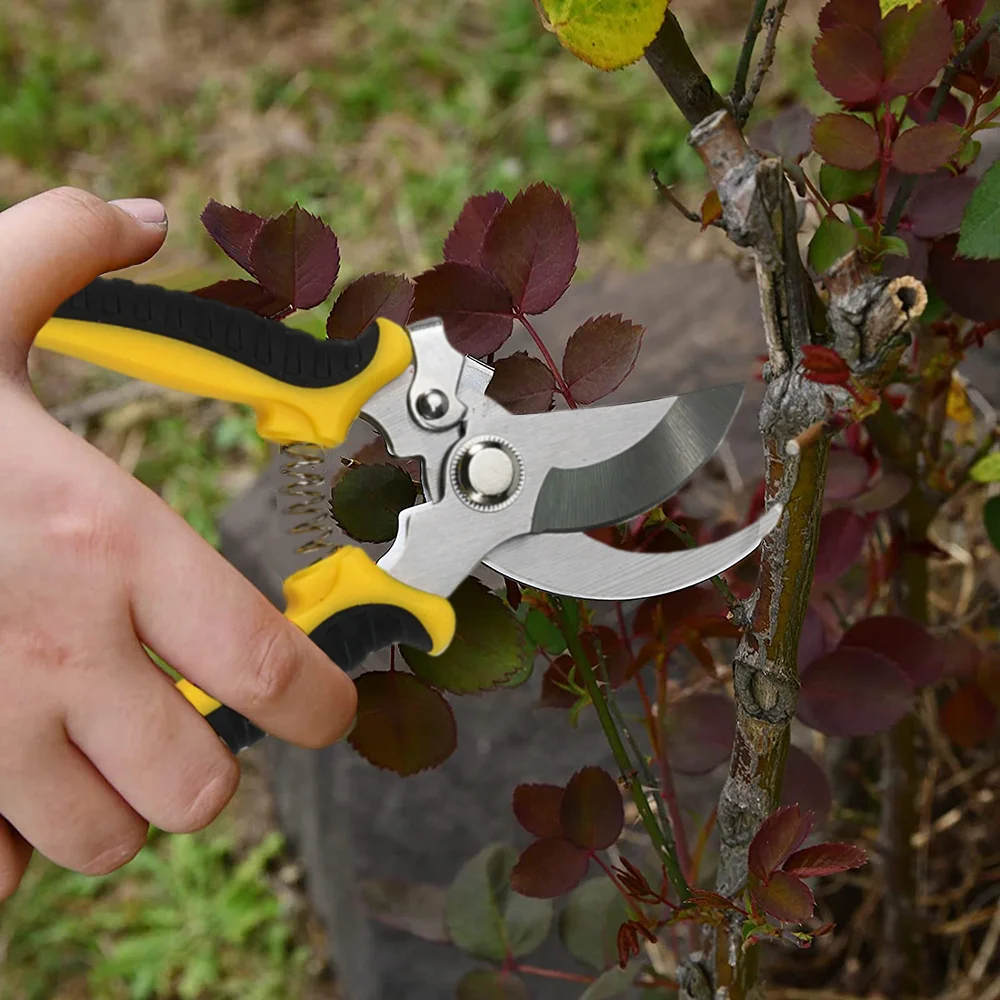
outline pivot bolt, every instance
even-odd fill
[[[448,412],[449,404],[447,394],[437,389],[431,389],[421,394],[416,401],[416,407],[420,416],[428,420],[435,420],[444,416]]]
[[[523,468],[521,460],[514,448],[507,442],[499,438],[481,437],[469,442],[457,455],[452,465],[451,479],[458,496],[469,506],[482,511],[498,510],[509,505],[519,492],[523,481]]]

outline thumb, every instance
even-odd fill
[[[63,186],[31,197],[0,213],[0,300],[4,305],[4,315],[0,327],[0,368],[10,373],[23,367],[33,337],[61,303],[105,272],[144,262],[161,247],[167,232],[166,214],[161,204],[151,199],[129,199],[119,202],[107,202],[83,190]]]

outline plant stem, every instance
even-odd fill
[[[754,49],[763,25],[763,17],[768,0],[755,0],[741,49],[730,97],[731,102],[734,108],[741,103],[746,93],[746,86]]]
[[[595,977],[586,975],[539,967],[517,964],[514,969],[518,972],[539,977],[579,983],[590,984],[595,981]]]
[[[623,779],[627,786],[651,841],[656,849],[681,902],[685,902],[691,892],[680,868],[672,846],[668,843],[660,826],[656,821],[640,783],[636,781],[632,771],[632,765],[610,711],[576,631],[565,609],[562,599],[553,597],[554,608],[560,620],[563,635],[597,715]]]
[[[758,96],[764,80],[771,67],[776,52],[777,36],[786,11],[788,0],[776,0],[775,5],[767,16],[770,20],[764,49],[746,95],[736,109],[738,121],[745,123],[748,118]]]
[[[567,384],[546,345],[525,314],[519,311],[516,316],[528,332],[541,353],[546,364],[552,374],[559,392],[565,399],[570,408],[574,409],[578,407]]]
[[[696,125],[711,114],[725,108],[725,103],[714,87],[689,47],[679,23],[673,13],[668,9],[663,23],[657,35],[645,52],[646,59],[676,105],[691,125]]]

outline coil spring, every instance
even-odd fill
[[[290,529],[292,534],[311,534],[315,536],[296,548],[297,554],[318,553],[323,556],[339,546],[332,540],[333,526],[330,510],[330,485],[325,474],[316,470],[326,462],[323,449],[317,445],[305,442],[295,442],[280,446],[280,453],[291,460],[282,466],[281,472],[291,480],[281,488],[281,492],[296,501],[284,509],[286,514],[307,518]]]

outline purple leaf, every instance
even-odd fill
[[[730,758],[735,733],[736,717],[733,702],[727,695],[705,692],[695,694],[672,703],[667,711],[664,724],[670,764],[678,773],[692,775],[706,774]]]
[[[832,789],[825,770],[810,754],[793,744],[789,747],[782,786],[781,806],[798,805],[803,812],[809,811],[815,814],[817,825],[822,825],[829,815],[833,801]]]
[[[963,135],[960,129],[948,122],[937,121],[924,125],[917,125],[902,132],[892,145],[892,166],[901,173],[922,175],[931,174],[943,167],[957,155],[962,145]]]
[[[929,277],[934,289],[945,302],[960,315],[976,321],[990,323],[1000,320],[1000,260],[972,259],[956,255],[958,236],[949,236],[935,242],[930,254]]]
[[[815,898],[810,888],[799,879],[784,872],[775,872],[768,884],[753,886],[751,892],[758,905],[768,913],[783,922],[802,923],[811,917],[815,908]]]
[[[455,224],[444,243],[443,254],[446,261],[479,265],[483,264],[481,258],[484,239],[491,223],[502,208],[509,204],[507,197],[499,191],[494,191],[470,197],[466,202]]]
[[[977,183],[975,179],[967,175],[954,176],[947,172],[923,179],[917,185],[906,210],[914,233],[918,237],[931,239],[958,231],[967,204]]]
[[[513,413],[540,413],[550,410],[554,401],[555,380],[548,366],[538,359],[530,356],[524,351],[496,361],[494,373],[487,389],[487,395]]]
[[[805,615],[798,649],[797,660],[798,667],[801,672],[807,668],[809,664],[828,651],[831,646],[824,621],[818,612],[811,605],[807,610]]]
[[[879,154],[879,137],[872,126],[858,117],[844,113],[829,113],[818,118],[813,127],[813,148],[830,164],[846,170],[863,170],[875,162]]]
[[[918,124],[927,124],[931,105],[936,92],[937,87],[926,87],[908,101],[905,112]],[[945,121],[960,127],[964,127],[967,116],[967,111],[959,98],[953,92],[949,92],[939,113],[936,120]]]
[[[595,402],[615,390],[634,368],[645,328],[626,320],[618,314],[593,317],[578,327],[567,343],[562,363],[563,375],[576,402],[585,404]]]
[[[290,303],[275,296],[256,282],[239,279],[226,279],[196,290],[192,294],[204,298],[222,302],[233,307],[245,309],[272,320],[277,320],[289,314],[293,308]]]
[[[834,582],[855,565],[860,558],[869,530],[868,519],[846,508],[838,508],[826,513],[821,520],[819,541],[817,549],[813,586],[821,586]]]
[[[256,277],[251,264],[251,251],[255,238],[265,224],[265,220],[255,214],[222,204],[212,199],[207,204],[201,215],[201,220],[208,233],[232,260],[249,273]]]
[[[879,0],[830,0],[819,13],[819,27],[823,32],[838,25],[848,24],[853,25],[877,36],[880,28],[881,14]]]
[[[891,659],[867,649],[842,646],[811,663],[802,676],[797,714],[803,723],[829,736],[849,737],[870,735],[887,730],[907,714],[912,704],[913,689],[905,673]]]
[[[564,838],[559,837],[536,840],[521,855],[511,873],[511,887],[519,895],[542,899],[555,898],[572,891],[586,875],[589,865],[589,854]]]
[[[783,868],[784,871],[799,878],[822,877],[861,867],[868,862],[867,854],[863,848],[852,844],[842,843],[823,843],[801,849],[788,858]]]
[[[780,808],[765,819],[751,842],[748,855],[748,867],[752,874],[765,883],[790,855],[799,848],[811,831],[815,816],[808,812],[803,814],[797,805]]]
[[[951,52],[952,40],[952,28],[950,19],[943,9],[933,2],[923,2],[912,8],[896,7],[883,19],[880,40],[885,63],[885,82],[882,93],[883,100],[915,92],[929,84],[946,63]]]
[[[921,280],[926,279],[928,264],[928,245],[926,241],[918,238],[908,229],[901,229],[895,234],[902,239],[909,249],[909,257],[904,257],[893,255],[887,255],[883,260],[882,274],[889,279],[904,275],[911,275]],[[892,203],[887,198],[887,203]]]
[[[892,615],[865,617],[846,632],[840,641],[840,646],[861,647],[880,653],[895,663],[906,674],[914,688],[936,683],[942,675],[945,667],[946,647],[938,642],[922,625],[905,617]]]
[[[819,82],[831,95],[848,104],[860,104],[872,101],[878,97],[882,83],[884,67],[882,53],[876,40],[869,32],[852,25],[838,25],[823,32],[813,48],[813,62]]]
[[[326,329],[328,338],[349,340],[358,337],[376,318],[383,317],[403,326],[407,321],[414,297],[414,284],[403,275],[384,273],[365,274],[348,284],[339,295],[327,320]]]
[[[862,457],[843,449],[837,449],[830,451],[824,497],[825,501],[837,501],[850,499],[861,493],[867,484],[869,476],[868,464]]]
[[[282,215],[267,221],[255,238],[251,251],[253,272],[263,286],[277,296],[284,298],[300,310],[311,309],[326,300],[336,282],[340,261],[337,239],[331,229],[320,219],[296,205]]]
[[[439,315],[443,320],[449,341],[455,349],[474,357],[483,357],[499,349],[510,336],[513,328],[513,306],[509,292],[492,273],[481,267],[462,263],[446,262],[416,277],[416,291],[411,317],[413,321]]]
[[[812,147],[811,130],[816,116],[802,105],[794,105],[783,110],[775,117],[757,126],[752,133],[751,142],[754,148],[762,152],[771,153],[789,162],[796,163],[809,153]]]
[[[565,292],[575,272],[578,252],[578,234],[572,211],[556,190],[544,184],[535,184],[520,193],[493,218],[482,244],[482,264],[496,275],[509,292],[513,303],[529,315],[538,314],[550,308]]]

